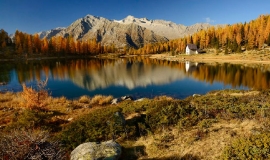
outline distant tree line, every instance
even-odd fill
[[[8,33],[2,29],[0,31],[0,51],[3,50],[5,50],[7,47],[12,45],[12,42],[9,36],[8,37]]]
[[[38,34],[31,35],[26,33],[23,33],[19,31],[17,31],[16,30],[14,39],[15,45],[15,52],[18,54],[46,54],[44,55],[51,54],[84,54],[94,54],[92,55],[98,54],[115,52],[116,49],[115,49],[114,45],[104,46],[103,46],[98,42],[94,39],[90,39],[86,41],[76,40],[71,36],[64,38],[60,36],[56,36],[49,39],[43,38],[45,39],[40,39]]]
[[[66,37],[56,36],[49,39],[40,39],[38,34],[33,35],[21,32],[17,30],[14,37],[13,41],[3,29],[0,30],[0,52],[9,53],[14,53],[18,55],[23,55],[27,56],[33,54],[50,55],[83,54],[92,55],[107,53],[114,53],[123,52],[127,54],[153,54],[165,52],[180,53],[184,53],[187,44],[191,43],[195,44],[202,49],[209,48],[224,49],[226,54],[227,51],[234,52],[240,52],[244,49],[250,50],[255,49],[261,49],[266,45],[270,45],[270,15],[260,15],[257,19],[253,20],[248,23],[239,23],[231,25],[227,25],[222,27],[212,27],[206,30],[202,30],[192,35],[162,43],[146,44],[141,48],[137,49],[126,47],[122,49],[118,49],[113,45],[103,45],[95,39],[90,39],[85,41],[79,40],[75,40],[72,36]]]
[[[134,54],[147,54],[167,52],[181,53],[185,52],[186,45],[190,43],[195,44],[201,49],[210,48],[214,48],[219,49],[221,48],[225,50],[225,52],[229,50],[232,52],[242,52],[242,49],[252,50],[255,49],[260,49],[264,47],[264,45],[270,45],[270,15],[260,15],[257,19],[253,20],[248,23],[238,23],[236,24],[217,27],[212,27],[206,30],[202,30],[192,35],[162,43],[151,44],[147,44],[143,47],[137,50],[131,49],[127,53]]]
[[[78,54],[84,54],[93,55],[107,53],[112,53],[116,52],[116,48],[112,45],[103,46],[98,42],[94,39],[90,39],[86,41],[76,40],[71,36],[64,38],[60,36],[56,36],[49,39],[43,38],[45,39],[40,39],[38,34],[31,35],[31,34],[24,33],[20,31],[16,30],[13,41],[9,38],[7,33],[2,28],[0,35],[0,45],[1,43],[0,51],[7,51],[14,53],[18,55],[23,55],[25,56],[37,54],[44,55],[55,55]]]

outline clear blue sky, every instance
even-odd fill
[[[138,18],[146,17],[149,19],[162,19],[172,21],[178,24],[182,24],[188,26],[196,23],[207,22],[214,24],[231,24],[239,22],[248,22],[253,19],[255,19],[261,14],[270,14],[270,0],[0,0],[0,29],[2,28],[10,34],[15,32],[16,29],[32,34],[41,31],[47,30],[58,27],[66,27],[76,20],[89,14],[106,18],[119,20],[124,18],[129,15],[132,15]]]

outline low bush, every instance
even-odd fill
[[[105,109],[97,109],[90,113],[73,122],[64,128],[59,137],[62,141],[65,147],[69,149],[73,149],[79,145],[80,144],[86,142],[96,142],[108,140],[113,138],[112,135],[109,124],[108,123],[112,118],[115,112],[116,112],[120,109],[117,107],[110,107]]]
[[[33,89],[32,87],[28,87],[24,84],[22,85],[23,87],[23,92],[21,94],[23,98],[24,98],[26,103],[26,107],[32,109],[44,109],[43,107],[45,106],[46,102],[45,100],[49,97],[49,93],[48,92],[45,88],[48,79],[44,81],[39,81],[38,84],[38,90]]]
[[[269,92],[270,91],[265,91],[260,94],[255,95],[249,94],[248,94],[244,96],[235,96],[231,94],[235,93],[239,93],[240,95],[245,93],[243,90],[242,92],[238,91],[236,92],[228,90],[224,90],[226,91],[220,91],[216,93],[215,92],[199,97],[190,100],[190,103],[192,103],[192,106],[195,107],[198,112],[202,112],[204,116],[209,118],[226,119],[226,120],[233,119],[258,119],[262,117],[262,110],[264,110],[265,111],[263,116],[269,116],[268,112],[270,104],[268,103],[270,100],[270,96],[266,96]]]
[[[13,117],[12,123],[7,126],[6,129],[7,130],[17,129],[21,129],[38,128],[49,129],[49,121],[52,116],[53,116],[53,112],[39,111],[28,109],[27,109],[20,113],[15,113]]]
[[[65,151],[61,149],[60,144],[58,141],[50,141],[49,138],[49,132],[30,130],[12,130],[14,131],[3,134],[3,132],[0,136],[0,159],[10,160],[25,159],[52,159],[50,160],[57,159],[65,159]]]
[[[118,104],[118,106],[122,108],[123,109],[123,113],[127,114],[131,114],[135,112],[139,113],[140,112],[144,112],[148,109],[146,108],[151,108],[155,105],[157,104],[153,102],[155,101],[153,101],[148,99],[144,99],[143,101],[139,101],[135,102],[131,101],[124,101]]]
[[[225,148],[221,156],[221,159],[270,159],[270,133],[262,133],[264,134],[253,135],[246,137],[241,137],[234,140],[230,145]]]
[[[162,101],[158,101],[154,107],[148,109],[146,113],[146,122],[150,127],[152,131],[154,131],[159,128],[177,124],[180,119],[184,118],[189,114],[191,113],[193,109],[188,107],[185,101],[168,101],[164,100]]]
[[[206,129],[211,127],[213,123],[217,122],[217,120],[215,119],[205,119],[201,120],[198,124],[199,128],[202,129]]]

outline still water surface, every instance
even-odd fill
[[[16,92],[22,90],[21,84],[26,82],[26,85],[35,87],[38,80],[44,80],[48,77],[48,82],[47,87],[50,91],[53,97],[59,97],[64,96],[71,99],[77,98],[83,95],[87,95],[92,96],[97,94],[108,95],[112,95],[118,97],[125,95],[130,95],[136,98],[146,97],[151,98],[162,95],[166,95],[178,98],[184,98],[193,94],[204,94],[210,91],[215,90],[228,89],[232,88],[237,89],[266,89],[270,88],[270,66],[259,65],[250,67],[241,65],[223,64],[202,64],[187,62],[173,62],[162,60],[143,59],[139,58],[135,59],[131,58],[113,60],[105,59],[69,60],[50,60],[19,62],[1,62],[0,67],[0,83],[6,82],[6,84],[0,86],[0,91],[10,90]]]

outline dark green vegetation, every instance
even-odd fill
[[[224,159],[270,159],[270,134],[268,133],[259,133],[246,137],[242,137],[239,139],[235,139],[230,146],[226,147],[221,157]]]
[[[260,159],[264,159],[269,158],[270,152],[269,128],[270,116],[270,91],[246,91],[227,90],[223,91],[214,91],[202,96],[189,97],[183,100],[179,100],[168,97],[157,97],[154,99],[145,99],[141,101],[124,101],[116,105],[99,105],[86,109],[80,106],[78,101],[69,101],[64,99],[50,100],[56,107],[60,103],[62,108],[48,108],[44,110],[26,109],[19,109],[13,108],[13,118],[2,131],[3,134],[8,133],[12,130],[22,128],[26,129],[30,128],[36,130],[47,130],[51,132],[51,139],[60,141],[68,154],[77,146],[82,143],[92,141],[105,141],[115,138],[118,142],[124,146],[123,159],[130,157],[139,158],[148,155],[147,148],[142,146],[137,148],[136,152],[127,145],[128,141],[136,142],[141,137],[155,136],[156,147],[166,152],[166,150],[176,138],[170,131],[177,130],[180,135],[196,129],[190,141],[191,145],[207,139],[211,133],[216,131],[211,131],[212,126],[221,122],[240,121],[250,120],[257,122],[257,127],[253,133],[246,133],[245,136],[231,132],[231,141],[226,142],[227,147],[223,148],[222,154],[219,154],[218,158],[223,159],[251,159],[255,158]],[[55,120],[53,117],[70,116],[76,113],[78,116],[71,122],[64,120]],[[199,159],[204,158],[197,155],[185,154],[185,156],[172,155],[167,159],[191,157]],[[125,117],[125,123],[119,123],[114,113],[121,112]],[[2,103],[7,103],[9,99],[1,99]],[[87,105],[90,101],[84,101],[80,102]],[[168,132],[164,135],[160,135],[164,130]],[[6,114],[1,113],[3,117]]]

